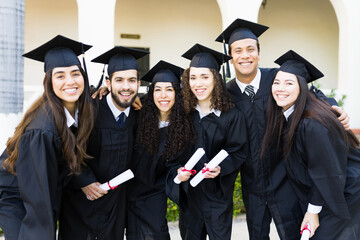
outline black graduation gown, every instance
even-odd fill
[[[186,151],[182,150],[171,159],[165,159],[161,156],[163,152],[168,136],[168,127],[160,128],[160,134],[158,154],[154,156],[147,151],[143,145],[137,144],[135,148],[132,164],[132,169],[135,173],[135,177],[128,189],[129,189],[128,226],[127,225],[126,235],[128,240],[169,240],[170,236],[168,230],[166,215],[167,209],[167,197],[165,191],[165,184],[167,173],[167,161],[174,161],[178,158],[183,158]]]
[[[50,107],[44,105],[27,127],[19,143],[19,148],[16,166],[16,176],[11,174],[6,170],[0,167],[0,225],[5,234],[7,240],[17,239],[22,240],[43,240],[56,239],[56,225],[60,210],[62,189],[65,184],[69,181],[69,170],[63,157],[61,146],[61,141],[56,130],[55,123]],[[8,155],[4,152],[1,157],[1,166],[3,162]]]
[[[198,110],[191,113],[197,137],[197,141],[193,152],[200,147],[204,148],[205,154],[194,168],[198,172],[204,167],[204,163],[208,163],[222,148],[230,154],[220,165],[221,169],[221,173],[215,179],[205,179],[195,187],[190,186],[190,180],[179,185],[181,189],[179,193],[180,219],[179,225],[182,238],[188,240],[205,239],[206,233],[211,240],[223,240],[231,238],[231,234],[233,207],[233,197],[234,183],[242,164],[246,160],[248,151],[246,127],[244,116],[236,109],[234,108],[228,112],[222,112],[219,117],[212,113],[200,119]],[[177,168],[172,171],[174,174],[169,180],[173,181]]]
[[[242,188],[249,234],[251,240],[258,239],[269,239],[269,235],[271,218],[273,218],[277,228],[280,238],[284,240],[299,239],[300,235],[299,230],[302,219],[300,212],[300,206],[294,193],[289,180],[286,175],[285,167],[281,157],[281,153],[277,152],[276,148],[271,148],[261,161],[260,158],[260,149],[266,126],[266,106],[271,90],[272,80],[278,69],[274,68],[260,68],[261,73],[260,86],[252,101],[246,93],[242,93],[236,82],[236,79],[231,80],[227,85],[228,91],[237,108],[244,114],[249,138],[248,138],[250,149],[249,158],[241,168],[241,174]]]
[[[314,119],[302,119],[295,133],[294,142],[288,157],[285,162],[288,175],[292,181],[292,185],[301,203],[303,214],[307,211],[308,202],[314,205],[324,206],[319,215],[320,225],[312,239],[319,240],[319,239],[330,240],[334,239],[349,240],[353,240],[360,239],[360,150],[352,148],[348,151],[347,147],[339,135],[334,132],[330,132],[327,128]]]
[[[116,240],[123,239],[126,216],[126,182],[113,190],[109,190],[107,194],[97,200],[89,201],[86,197],[81,188],[95,182],[103,183],[108,181],[128,169],[132,154],[135,123],[136,123],[135,112],[131,109],[130,113],[125,122],[123,128],[119,127],[107,103],[106,98],[104,98],[99,102],[96,122],[89,138],[88,147],[88,154],[94,158],[87,160],[87,167],[83,167],[80,175],[74,176],[68,187],[64,190],[62,209],[60,220],[59,238],[63,240],[76,239],[97,239]]]

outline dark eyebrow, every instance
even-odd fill
[[[65,73],[64,71],[56,71],[58,72],[54,72],[53,75]]]
[[[283,81],[291,81],[295,82],[297,80],[290,79],[286,79]],[[275,77],[274,82],[275,80],[280,81],[280,80],[276,78]]]

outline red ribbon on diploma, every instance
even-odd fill
[[[112,187],[108,181],[107,183],[108,185],[111,190],[113,190],[119,186]]]
[[[208,169],[210,168],[203,168],[202,171],[203,174],[211,170]]]
[[[189,172],[192,174],[190,175],[195,175],[196,174],[196,170],[189,170],[185,168],[183,168],[182,171],[185,172]]]
[[[311,234],[311,231],[308,227],[308,223],[301,231],[300,233],[303,234],[303,231],[308,230]]]

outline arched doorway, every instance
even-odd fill
[[[324,73],[325,77],[319,81],[322,89],[338,88],[338,70],[339,48],[339,30],[337,18],[333,7],[329,0],[316,0],[318,1],[306,0],[299,1],[293,0],[267,0],[265,6],[260,6],[258,22],[271,27],[261,38],[261,60],[260,64],[263,66],[276,66],[273,62],[276,58],[291,48],[302,55],[313,63]]]

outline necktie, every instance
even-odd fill
[[[255,93],[254,91],[254,87],[252,85],[248,85],[245,87],[245,91],[251,99],[254,97]]]
[[[119,116],[117,122],[120,128],[121,128],[124,126],[125,120],[124,122],[125,114],[123,111]]]

